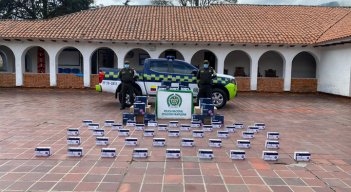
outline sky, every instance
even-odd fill
[[[351,6],[351,0],[238,0],[238,3],[245,4],[254,4],[283,5],[318,5],[323,3],[327,3],[333,1],[337,1],[340,5],[345,6]],[[95,0],[96,4],[99,5],[101,4],[105,6],[112,5],[120,5],[126,0]],[[130,6],[131,5],[145,5],[149,4],[149,0],[131,0]]]

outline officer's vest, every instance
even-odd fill
[[[132,69],[123,69],[120,71],[121,75],[121,81],[125,83],[129,83],[134,81],[134,70]]]
[[[212,69],[204,70],[206,69],[201,69],[200,72],[199,84],[205,85],[206,84],[212,84],[212,76],[213,74]]]

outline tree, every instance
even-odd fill
[[[12,0],[0,0],[0,18],[3,19],[12,19],[13,17],[13,15],[12,15],[15,10],[15,2]]]
[[[151,0],[151,5],[162,6],[173,6],[173,4],[171,0]]]
[[[130,1],[131,0],[124,0],[126,1],[122,4],[126,6],[129,5]]]
[[[89,9],[94,0],[0,0],[0,18],[3,19],[45,19],[59,16],[84,10]]]

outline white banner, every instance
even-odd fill
[[[193,98],[192,93],[191,91],[169,90],[159,90],[157,93],[157,99],[156,103],[157,107],[157,118],[162,119],[191,119],[193,107]]]

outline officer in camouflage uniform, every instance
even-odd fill
[[[125,61],[124,68],[120,70],[118,75],[122,82],[121,87],[121,110],[125,109],[126,105],[126,96],[127,92],[129,96],[129,101],[130,101],[132,105],[134,101],[134,94],[133,96],[134,90],[133,84],[135,83],[135,79],[137,78],[137,74],[135,70],[131,68],[130,69],[129,61]]]
[[[206,59],[205,61],[204,59],[203,68],[198,71],[197,76],[199,90],[197,98],[198,102],[200,98],[212,98],[212,79],[216,78],[216,73],[213,69],[212,67],[209,67],[209,63]]]

